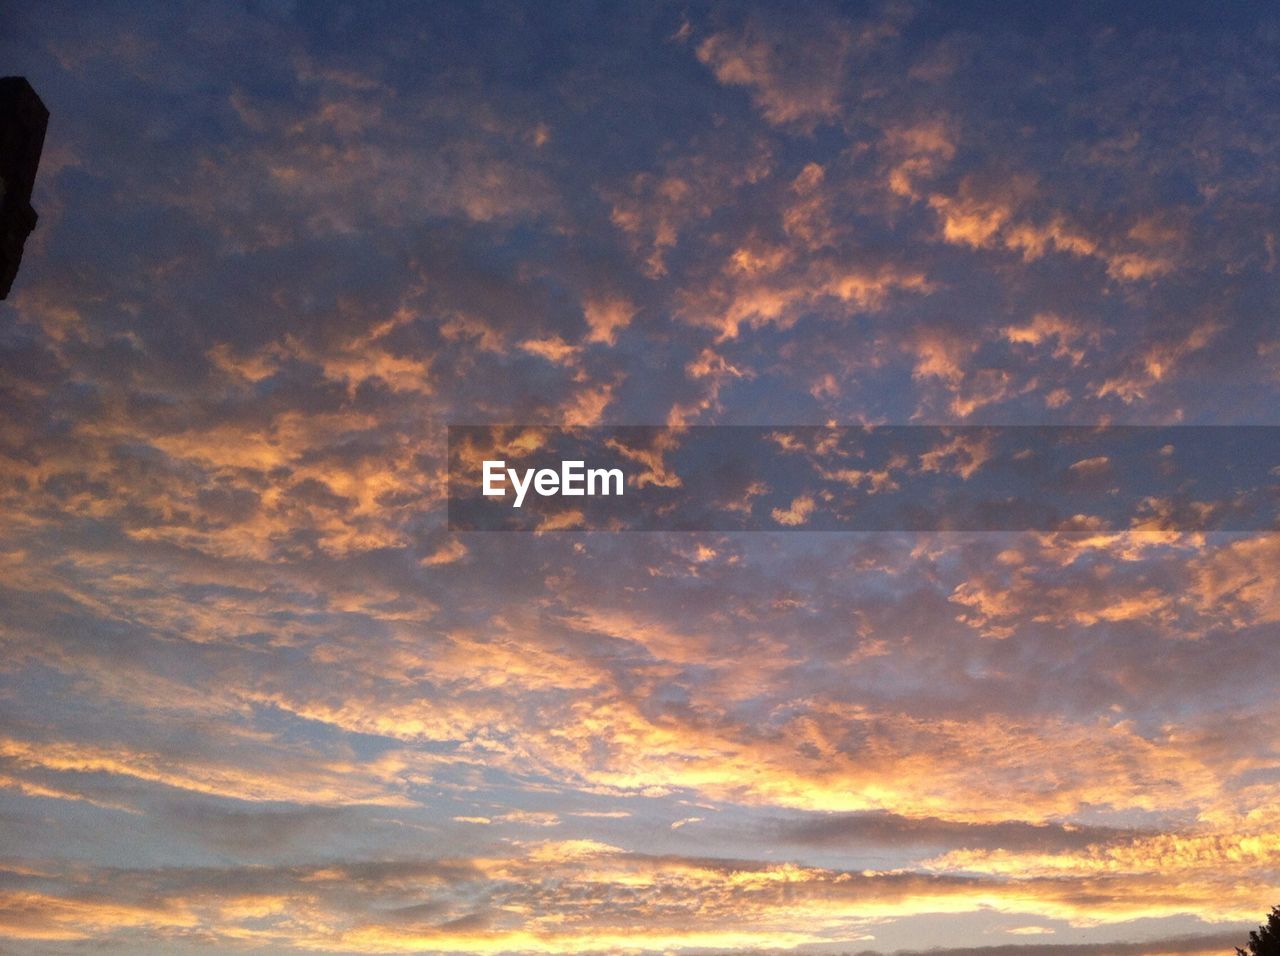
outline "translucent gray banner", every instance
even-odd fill
[[[743,426],[563,428],[505,425],[449,427],[449,528],[455,531],[607,530],[612,531],[1261,531],[1280,527],[1280,426],[1083,427],[969,426],[781,427]]]

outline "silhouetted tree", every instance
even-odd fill
[[[1265,924],[1255,931],[1251,931],[1247,950],[1236,948],[1237,956],[1280,956],[1280,906],[1275,906],[1272,910]]]

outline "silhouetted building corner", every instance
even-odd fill
[[[18,271],[26,239],[34,229],[38,216],[30,203],[46,131],[49,114],[42,101],[24,77],[2,77],[0,81],[0,299],[6,298]]]

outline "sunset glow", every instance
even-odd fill
[[[51,114],[32,204],[39,213],[0,325],[0,954],[774,953],[1101,956],[1232,953],[1280,896],[1280,534],[1211,523],[1224,503],[1147,494],[1132,522],[1106,516],[1130,467],[1120,453],[1087,451],[1030,486],[1098,498],[1034,530],[980,530],[943,520],[955,501],[932,494],[929,530],[816,531],[836,506],[887,499],[934,481],[972,489],[1035,456],[1032,448],[1000,463],[990,436],[952,429],[915,452],[861,458],[781,431],[764,437],[823,479],[783,491],[774,477],[714,476],[722,531],[621,531],[577,498],[529,531],[450,532],[448,426],[512,425],[462,457],[535,500],[530,456],[553,426],[661,425],[646,442],[602,441],[602,455],[546,479],[605,482],[618,504],[698,490],[675,465],[691,426],[1280,426],[1280,15],[1265,5],[886,3],[16,2],[0,6],[0,72],[29,78]],[[1246,446],[1233,461],[1279,477],[1257,493],[1274,518],[1280,472]],[[1177,434],[1142,459],[1155,475],[1176,474]]]

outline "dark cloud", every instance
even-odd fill
[[[1014,820],[991,823],[968,823],[931,817],[909,818],[886,812],[809,817],[785,823],[779,827],[779,836],[785,841],[824,847],[855,846],[898,846],[1006,850],[1018,852],[1063,852],[1122,842],[1143,832],[1107,827],[1052,824],[1032,824]]]
[[[1145,940],[1141,942],[1110,942],[1098,944],[1062,944],[1006,945],[963,948],[934,948],[927,950],[895,950],[894,956],[967,956],[1113,956],[1143,956],[1152,952],[1202,954],[1221,952],[1238,944],[1241,939],[1240,933],[1218,933]],[[884,956],[878,950],[859,951],[855,956]]]

